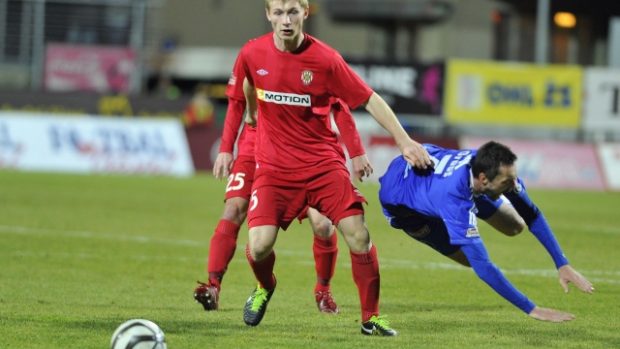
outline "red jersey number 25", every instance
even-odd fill
[[[229,175],[226,188],[226,192],[242,189],[245,183],[244,179],[245,175],[245,173],[236,173]]]

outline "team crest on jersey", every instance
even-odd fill
[[[308,85],[312,82],[313,78],[313,74],[312,71],[308,70],[304,70],[301,75],[301,79],[304,85]]]

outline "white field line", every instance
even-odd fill
[[[131,233],[121,234],[104,233],[85,231],[68,231],[18,226],[6,226],[0,225],[0,234],[35,235],[53,235],[67,237],[90,239],[98,239],[135,242],[146,244],[151,243],[206,248],[207,241],[185,240],[132,235]],[[381,268],[397,268],[419,270],[446,270],[466,272],[473,272],[469,269],[454,263],[420,262],[409,260],[386,258],[381,257]],[[620,284],[620,271],[614,270],[578,270],[594,283],[601,283]],[[552,269],[509,269],[501,268],[502,272],[508,275],[522,275],[552,278],[557,278],[557,271]],[[17,256],[52,256],[63,258],[76,258],[76,253],[65,253],[47,252],[39,254],[25,251],[15,251],[10,254]],[[131,258],[142,260],[166,260],[170,259],[186,261],[185,257],[167,257],[148,255],[132,255]],[[276,254],[290,256],[309,256],[311,252],[305,253],[294,250],[276,249]],[[97,256],[81,252],[77,257],[86,259],[97,258]],[[314,265],[313,260],[301,259],[297,264],[308,265]],[[349,263],[340,261],[339,267],[351,268]]]
[[[426,270],[446,270],[463,271],[473,273],[473,269],[461,266],[455,263],[446,263],[426,262],[418,263],[409,261],[386,259],[381,258],[381,268],[402,268]],[[600,270],[578,270],[583,274],[593,283],[603,283],[620,284],[620,272],[616,271]],[[558,278],[558,272],[554,269],[512,269],[500,268],[505,275],[521,275],[542,277],[549,278]]]
[[[153,243],[184,246],[201,247],[203,248],[207,246],[207,241],[184,240],[180,239],[160,238],[149,236],[137,235],[133,233],[124,233],[126,234],[85,231],[73,231],[53,229],[37,228],[18,226],[6,226],[0,225],[0,234],[29,235],[49,235],[76,238],[95,239],[119,241],[125,241],[141,243]]]
[[[572,223],[564,222],[557,222],[552,225],[553,230],[559,232],[563,230],[579,231],[585,233],[611,234],[612,235],[620,235],[620,227],[616,226],[604,225],[590,225],[582,224],[571,222]]]

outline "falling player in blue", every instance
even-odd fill
[[[414,169],[400,156],[393,160],[385,174],[380,179],[381,187],[379,195],[384,212],[392,227],[403,230],[411,237],[426,244],[446,256],[465,266],[472,267],[477,275],[500,295],[534,319],[555,322],[571,321],[575,315],[553,309],[539,307],[513,286],[490,260],[477,229],[477,217],[481,218],[506,235],[516,235],[527,225],[551,256],[558,270],[561,285],[568,293],[568,283],[573,283],[584,292],[592,293],[594,289],[590,282],[570,266],[543,215],[528,197],[522,182],[517,176],[515,162],[517,157],[507,146],[494,142],[488,142],[477,150],[457,150],[445,149],[429,144],[424,145],[435,164],[434,169],[424,172]]]

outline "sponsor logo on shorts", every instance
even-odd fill
[[[472,227],[474,228],[469,228],[466,233],[466,238],[472,238],[479,237],[480,235],[476,227]]]
[[[267,70],[263,69],[258,69],[256,73],[261,76],[264,76],[269,74],[269,72]]]
[[[313,75],[312,71],[308,70],[304,70],[301,75],[301,79],[303,84],[307,86],[308,85],[312,82],[313,78]]]
[[[276,92],[263,90],[257,88],[256,90],[258,99],[264,102],[279,104],[284,105],[311,107],[311,95],[301,95],[297,94]]]

